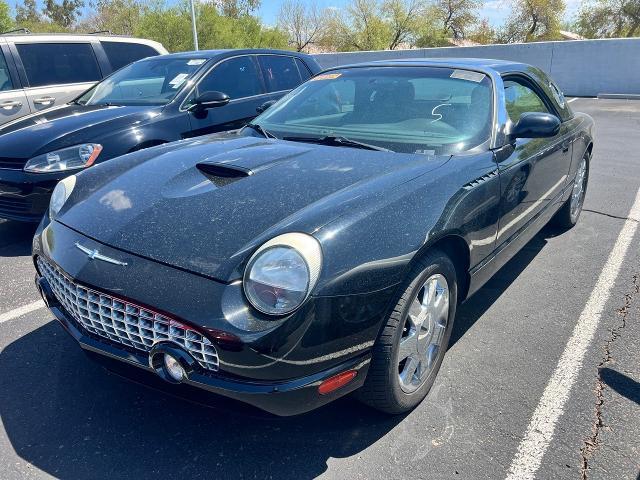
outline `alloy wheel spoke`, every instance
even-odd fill
[[[401,361],[417,353],[417,336],[414,332],[408,336],[401,339],[400,343],[399,348],[398,360]]]
[[[413,356],[408,357],[401,373],[400,374],[400,380],[403,385],[409,386],[412,384],[414,375],[420,363],[416,355],[411,355]]]

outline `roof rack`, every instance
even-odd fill
[[[0,35],[10,34],[15,33],[22,32],[26,34],[31,34],[31,32],[29,29],[25,28],[19,28],[8,31],[7,31],[0,33]]]
[[[100,31],[95,31],[89,32],[89,35],[93,35],[104,34],[112,35],[113,34],[112,31],[108,30],[98,30]]]

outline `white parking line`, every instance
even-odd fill
[[[40,309],[45,307],[43,300],[39,300],[34,302],[17,308],[9,311],[0,315],[0,324],[13,319],[17,318],[26,314]]]
[[[603,269],[593,290],[581,314],[555,370],[546,387],[530,422],[525,435],[511,464],[507,479],[512,480],[533,479],[553,436],[556,425],[564,410],[565,404],[569,397],[570,391],[576,380],[588,347],[595,333],[603,311],[621,267],[626,253],[638,228],[638,222],[630,219],[640,218],[640,190],[638,190],[634,203]]]
[[[577,97],[573,97],[575,98],[572,98],[568,100],[567,99],[567,103],[570,103],[575,101],[579,98]]]

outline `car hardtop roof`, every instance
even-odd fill
[[[427,66],[446,67],[462,69],[468,69],[493,70],[500,73],[508,71],[521,71],[531,67],[527,64],[505,60],[477,58],[408,58],[404,59],[397,59],[381,60],[331,67],[332,70],[338,68],[365,67],[394,66]]]
[[[308,55],[298,52],[286,50],[268,49],[217,49],[215,50],[205,50],[181,52],[164,55],[164,58],[168,56],[177,58],[198,59],[206,58],[210,59],[218,57],[226,57],[238,55],[255,54],[278,54],[302,57],[308,57]]]

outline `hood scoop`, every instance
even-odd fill
[[[253,171],[247,168],[237,166],[228,164],[213,163],[207,162],[201,162],[196,165],[196,168],[201,172],[213,183],[218,187],[222,187],[234,182],[242,178],[246,178],[254,173]]]

